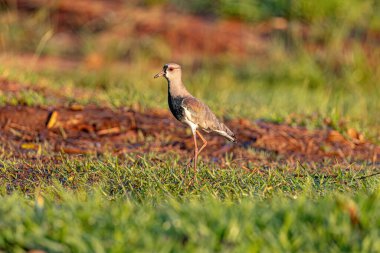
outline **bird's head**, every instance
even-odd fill
[[[180,80],[181,78],[181,66],[175,63],[168,63],[163,66],[163,70],[155,75],[154,78],[159,78],[157,77],[163,76],[169,81],[175,80],[178,79]]]

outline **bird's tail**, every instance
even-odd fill
[[[237,142],[235,134],[224,124],[223,123],[219,123],[218,129],[216,129],[213,131],[224,137],[228,140],[232,142]]]

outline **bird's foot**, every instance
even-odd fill
[[[188,168],[192,163],[194,158],[191,158],[186,164],[186,168]]]
[[[188,178],[190,166],[192,164],[193,160],[193,158],[192,158],[185,164],[184,165],[185,169],[184,174],[182,177],[182,184],[184,185],[188,184],[186,183],[188,180]],[[191,182],[191,180],[189,184],[190,186]]]

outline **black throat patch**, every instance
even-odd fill
[[[184,99],[184,97],[180,97],[180,96],[175,97],[171,96],[170,92],[169,91],[168,98],[168,102],[170,110],[175,118],[180,121],[182,121],[184,118],[184,109],[182,106],[182,102]]]

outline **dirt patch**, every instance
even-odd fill
[[[179,123],[165,110],[153,110],[141,112],[123,108],[115,109],[76,105],[69,107],[47,107],[7,106],[0,108],[0,138],[2,145],[1,155],[9,157],[42,157],[50,153],[85,154],[99,154],[110,152],[114,154],[160,152],[174,152],[183,156],[190,157],[193,151],[193,145],[190,131],[186,127]],[[232,159],[254,162],[261,159],[272,160],[301,161],[322,161],[328,159],[338,161],[346,160],[351,161],[370,161],[376,163],[380,157],[380,147],[358,138],[345,137],[337,131],[329,130],[319,130],[311,131],[304,128],[263,122],[253,122],[246,120],[240,119],[226,122],[237,135],[239,142],[235,144],[229,143],[221,137],[213,135],[206,135],[209,144],[202,155],[208,159],[215,161],[224,161],[226,153],[232,154]]]

